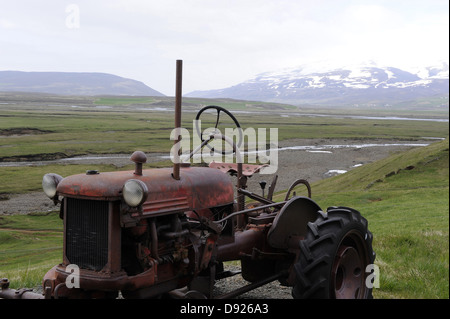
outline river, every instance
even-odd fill
[[[70,163],[85,164],[106,163],[110,160],[113,160],[120,165],[125,165],[130,164],[130,154],[113,154],[109,155],[87,155],[53,160],[41,161],[31,161],[9,162],[0,162],[0,167],[12,167],[35,166],[39,166],[53,164],[59,164]],[[421,147],[429,145],[429,143],[406,143],[371,143],[349,144],[334,144],[312,145],[299,145],[280,147],[276,150],[280,152],[291,150],[303,151],[317,153],[333,153],[333,149],[341,149],[345,148],[350,149],[356,149],[376,147],[385,147],[389,148],[402,147]],[[148,156],[154,162],[170,159],[169,154],[154,153]],[[270,152],[270,150],[265,150],[261,152]],[[441,139],[439,138],[427,138],[430,139]]]

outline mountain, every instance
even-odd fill
[[[0,71],[0,91],[7,92],[31,92],[48,93],[64,95],[126,95],[163,96],[163,94],[147,86],[143,83],[138,81],[104,73],[88,73],[66,72],[32,72],[10,71]]]
[[[185,95],[189,97],[218,98],[227,98],[296,104],[337,105],[385,105],[423,98],[441,96],[448,96],[449,90],[449,70],[448,63],[443,63],[439,65],[410,71],[406,71],[398,68],[379,66],[373,63],[334,68],[322,66],[304,66],[273,72],[262,73],[249,80],[231,87],[217,90],[201,91],[195,91]],[[445,102],[448,104],[448,97]]]

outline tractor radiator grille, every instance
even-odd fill
[[[67,203],[66,220],[66,256],[71,264],[75,264],[80,268],[98,271],[102,269],[108,261],[108,229],[109,203],[105,201],[100,201],[66,198]]]

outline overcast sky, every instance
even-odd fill
[[[331,61],[338,65],[352,62],[373,60],[381,64],[404,68],[425,66],[449,59],[449,0],[443,0],[257,0],[73,0],[69,1],[55,0],[0,0],[0,70],[39,71],[105,72],[141,81],[164,94],[173,96],[175,92],[175,60],[183,59],[183,93],[199,90],[218,89],[237,84],[261,73],[299,65]]]

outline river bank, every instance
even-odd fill
[[[312,183],[316,181],[346,172],[359,166],[379,160],[386,157],[395,152],[402,151],[415,147],[421,147],[429,144],[434,140],[425,139],[417,141],[336,139],[296,139],[279,142],[277,169],[276,173],[267,175],[257,173],[248,180],[248,189],[257,193],[261,192],[259,182],[263,180],[270,184],[276,174],[278,176],[275,191],[285,190],[297,179],[305,179]],[[59,209],[40,191],[23,194],[5,194],[0,202],[0,214],[24,214],[36,212],[45,212]],[[11,166],[44,165],[57,162],[61,164],[65,163],[90,164],[108,163],[120,167],[131,163],[128,154],[115,154],[111,155],[90,156],[62,159],[54,161],[3,163],[2,164]],[[163,160],[169,154],[158,154],[147,154],[148,162],[155,162]]]

